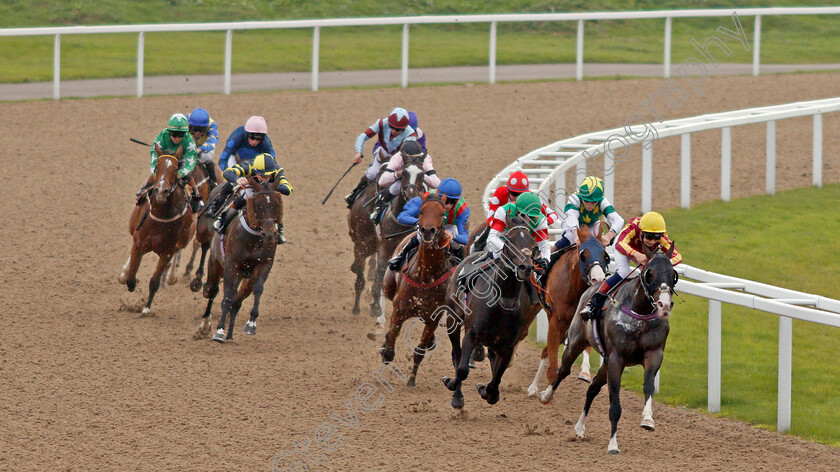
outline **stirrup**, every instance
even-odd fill
[[[391,271],[396,272],[400,270],[404,262],[404,258],[401,254],[389,260],[388,266]]]

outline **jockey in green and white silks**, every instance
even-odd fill
[[[569,196],[562,217],[563,236],[554,244],[558,250],[567,247],[573,243],[579,244],[576,230],[582,226],[588,227],[591,233],[595,234],[596,226],[602,216],[605,217],[610,226],[609,231],[600,239],[604,246],[608,246],[610,242],[621,230],[624,224],[624,220],[604,196],[604,187],[603,182],[599,177],[589,176],[582,182],[578,191]]]
[[[508,220],[515,216],[522,216],[536,241],[540,254],[536,264],[543,269],[547,267],[551,252],[551,246],[548,236],[548,222],[542,211],[542,205],[538,195],[531,192],[526,192],[518,196],[515,203],[511,202],[499,207],[493,216],[487,241],[486,246],[493,259],[499,258],[504,247],[504,242],[502,238],[502,233],[506,228]]]

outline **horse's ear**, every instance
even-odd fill
[[[675,243],[673,240],[670,247],[666,253],[666,255],[668,258],[670,260],[675,249]]]
[[[650,259],[652,255],[652,253],[646,244],[643,241],[642,245],[643,251],[647,259]]]
[[[655,268],[651,267],[644,271],[643,277],[644,277],[645,284],[648,285],[652,283],[654,279],[654,269]]]
[[[609,232],[609,229],[607,225],[605,225],[603,221],[599,221],[598,224],[597,236],[599,239]]]
[[[585,242],[589,237],[589,235],[588,228],[585,232],[584,230],[585,226],[583,227],[578,227],[576,231],[577,233],[578,238],[581,243]]]

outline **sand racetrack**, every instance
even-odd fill
[[[353,186],[362,169],[348,176],[325,207],[320,201],[351,160],[354,136],[397,104],[418,112],[440,175],[461,178],[477,222],[482,214],[479,192],[498,170],[524,152],[567,136],[618,126],[656,90],[662,79],[423,87],[403,89],[268,93],[226,96],[189,96],[4,103],[0,120],[7,182],[2,186],[0,275],[6,335],[0,344],[1,470],[270,470],[275,456],[309,441],[310,470],[626,470],[837,470],[840,451],[700,412],[655,405],[656,432],[639,429],[642,401],[638,395],[623,391],[624,414],[619,431],[620,456],[606,455],[609,428],[606,388],[594,403],[585,441],[573,441],[573,424],[582,408],[584,384],[571,380],[562,385],[552,405],[544,407],[524,395],[539,356],[532,344],[523,345],[502,383],[502,401],[490,407],[475,394],[475,383],[490,379],[486,362],[472,372],[464,387],[467,414],[453,418],[441,375],[451,375],[448,340],[423,363],[413,390],[398,381],[374,411],[353,407],[359,423],[349,427],[329,417],[349,414],[345,403],[380,364],[377,341],[367,339],[374,325],[368,314],[352,317],[352,252],[341,197]],[[254,113],[266,116],[278,156],[296,190],[285,202],[287,245],[281,247],[264,296],[258,334],[247,338],[241,331],[251,305],[247,300],[237,322],[235,341],[224,345],[190,339],[205,301],[180,282],[158,293],[149,319],[119,307],[137,302],[145,291],[156,256],[147,255],[140,269],[139,293],[131,294],[115,280],[128,254],[127,220],[136,190],[148,173],[148,151],[127,139],[152,140],[172,112],[187,112],[197,105],[208,108],[224,136]],[[703,97],[692,91],[679,108],[663,113],[666,118],[835,96],[840,92],[840,74],[708,78]],[[805,118],[778,123],[778,189],[810,184],[811,119]],[[733,198],[764,191],[764,124],[755,130],[733,130]],[[693,202],[719,197],[719,132],[707,132],[693,139]],[[655,209],[679,204],[679,141],[665,140],[654,147]],[[616,205],[629,217],[639,212],[639,151],[618,168]],[[825,182],[840,182],[840,119],[831,115],[824,118]],[[328,420],[338,429],[328,442],[342,442],[326,455],[315,444],[316,429]],[[396,364],[408,370],[405,345],[398,343]],[[305,458],[294,453],[279,460],[281,468]],[[691,248],[682,248],[691,264]],[[671,322],[679,323],[679,305]]]

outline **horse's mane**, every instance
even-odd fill
[[[423,200],[424,204],[429,201],[438,203],[443,204],[443,198],[441,195],[434,193],[429,193]]]

